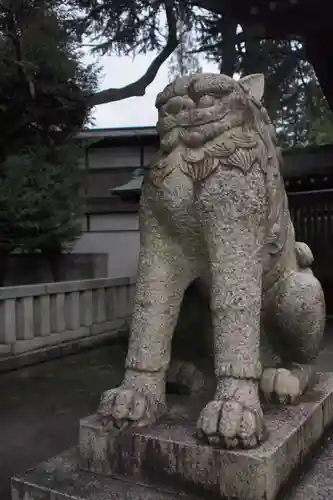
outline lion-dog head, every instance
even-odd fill
[[[265,109],[261,104],[264,88],[264,77],[260,74],[250,75],[237,81],[230,77],[222,74],[201,73],[190,76],[179,77],[157,95],[156,104],[159,114],[157,129],[160,136],[160,150],[152,166],[151,179],[156,184],[160,184],[175,168],[179,168],[194,181],[201,181],[214,172],[221,163],[241,169],[246,173],[255,162],[261,162],[263,169],[275,141],[275,132]]]

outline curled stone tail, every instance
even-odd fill
[[[311,250],[307,244],[303,242],[296,242],[295,245],[295,250],[296,254],[297,262],[300,268],[303,269],[311,268],[314,258]]]

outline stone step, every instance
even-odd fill
[[[83,471],[79,466],[79,454],[78,449],[74,448],[40,465],[35,469],[12,479],[12,500],[131,500],[179,500],[180,496],[184,500],[203,500],[202,497],[185,495],[170,489],[162,490],[118,478],[104,477]],[[314,459],[304,476],[299,478],[299,484],[294,487],[286,488],[284,494],[278,499],[289,500],[331,500],[333,496],[333,442],[329,438],[324,442],[325,448]]]
[[[172,490],[160,490],[117,478],[103,477],[82,471],[78,466],[79,451],[75,448],[68,451],[40,465],[23,475],[12,478],[12,500],[126,500],[179,500],[179,494]],[[182,500],[198,500],[198,498],[182,495]]]
[[[319,441],[325,429],[333,420],[333,373],[318,374],[318,380],[314,387],[306,393],[299,405],[292,407],[265,407],[265,416],[269,434],[268,440],[261,446],[253,450],[235,451],[222,450],[198,443],[195,437],[195,422],[204,402],[191,400],[187,402],[182,398],[169,409],[169,414],[151,427],[143,429],[133,429],[120,434],[105,431],[95,416],[82,420],[80,427],[80,451],[82,467],[88,471],[103,475],[120,474],[133,480],[158,485],[172,485],[191,494],[207,494],[222,498],[242,500],[273,500],[294,469],[301,464],[313,445]]]
[[[314,456],[309,460],[301,477],[299,477],[294,487],[290,488],[286,496],[285,500],[333,500],[333,427],[332,427],[322,443],[320,448]]]

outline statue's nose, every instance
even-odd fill
[[[163,106],[163,111],[166,113],[175,114],[184,109],[192,109],[196,106],[195,105],[194,101],[187,96],[176,96],[172,98]]]
[[[208,95],[203,95],[198,99],[197,106],[200,108],[205,108],[213,106],[216,103],[217,99],[212,96]]]

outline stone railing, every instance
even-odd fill
[[[108,335],[116,337],[127,328],[132,309],[132,305],[135,288],[135,281],[130,278],[121,278],[117,279],[105,278],[80,281],[73,281],[0,288],[0,355],[19,354],[45,347],[92,336]]]

